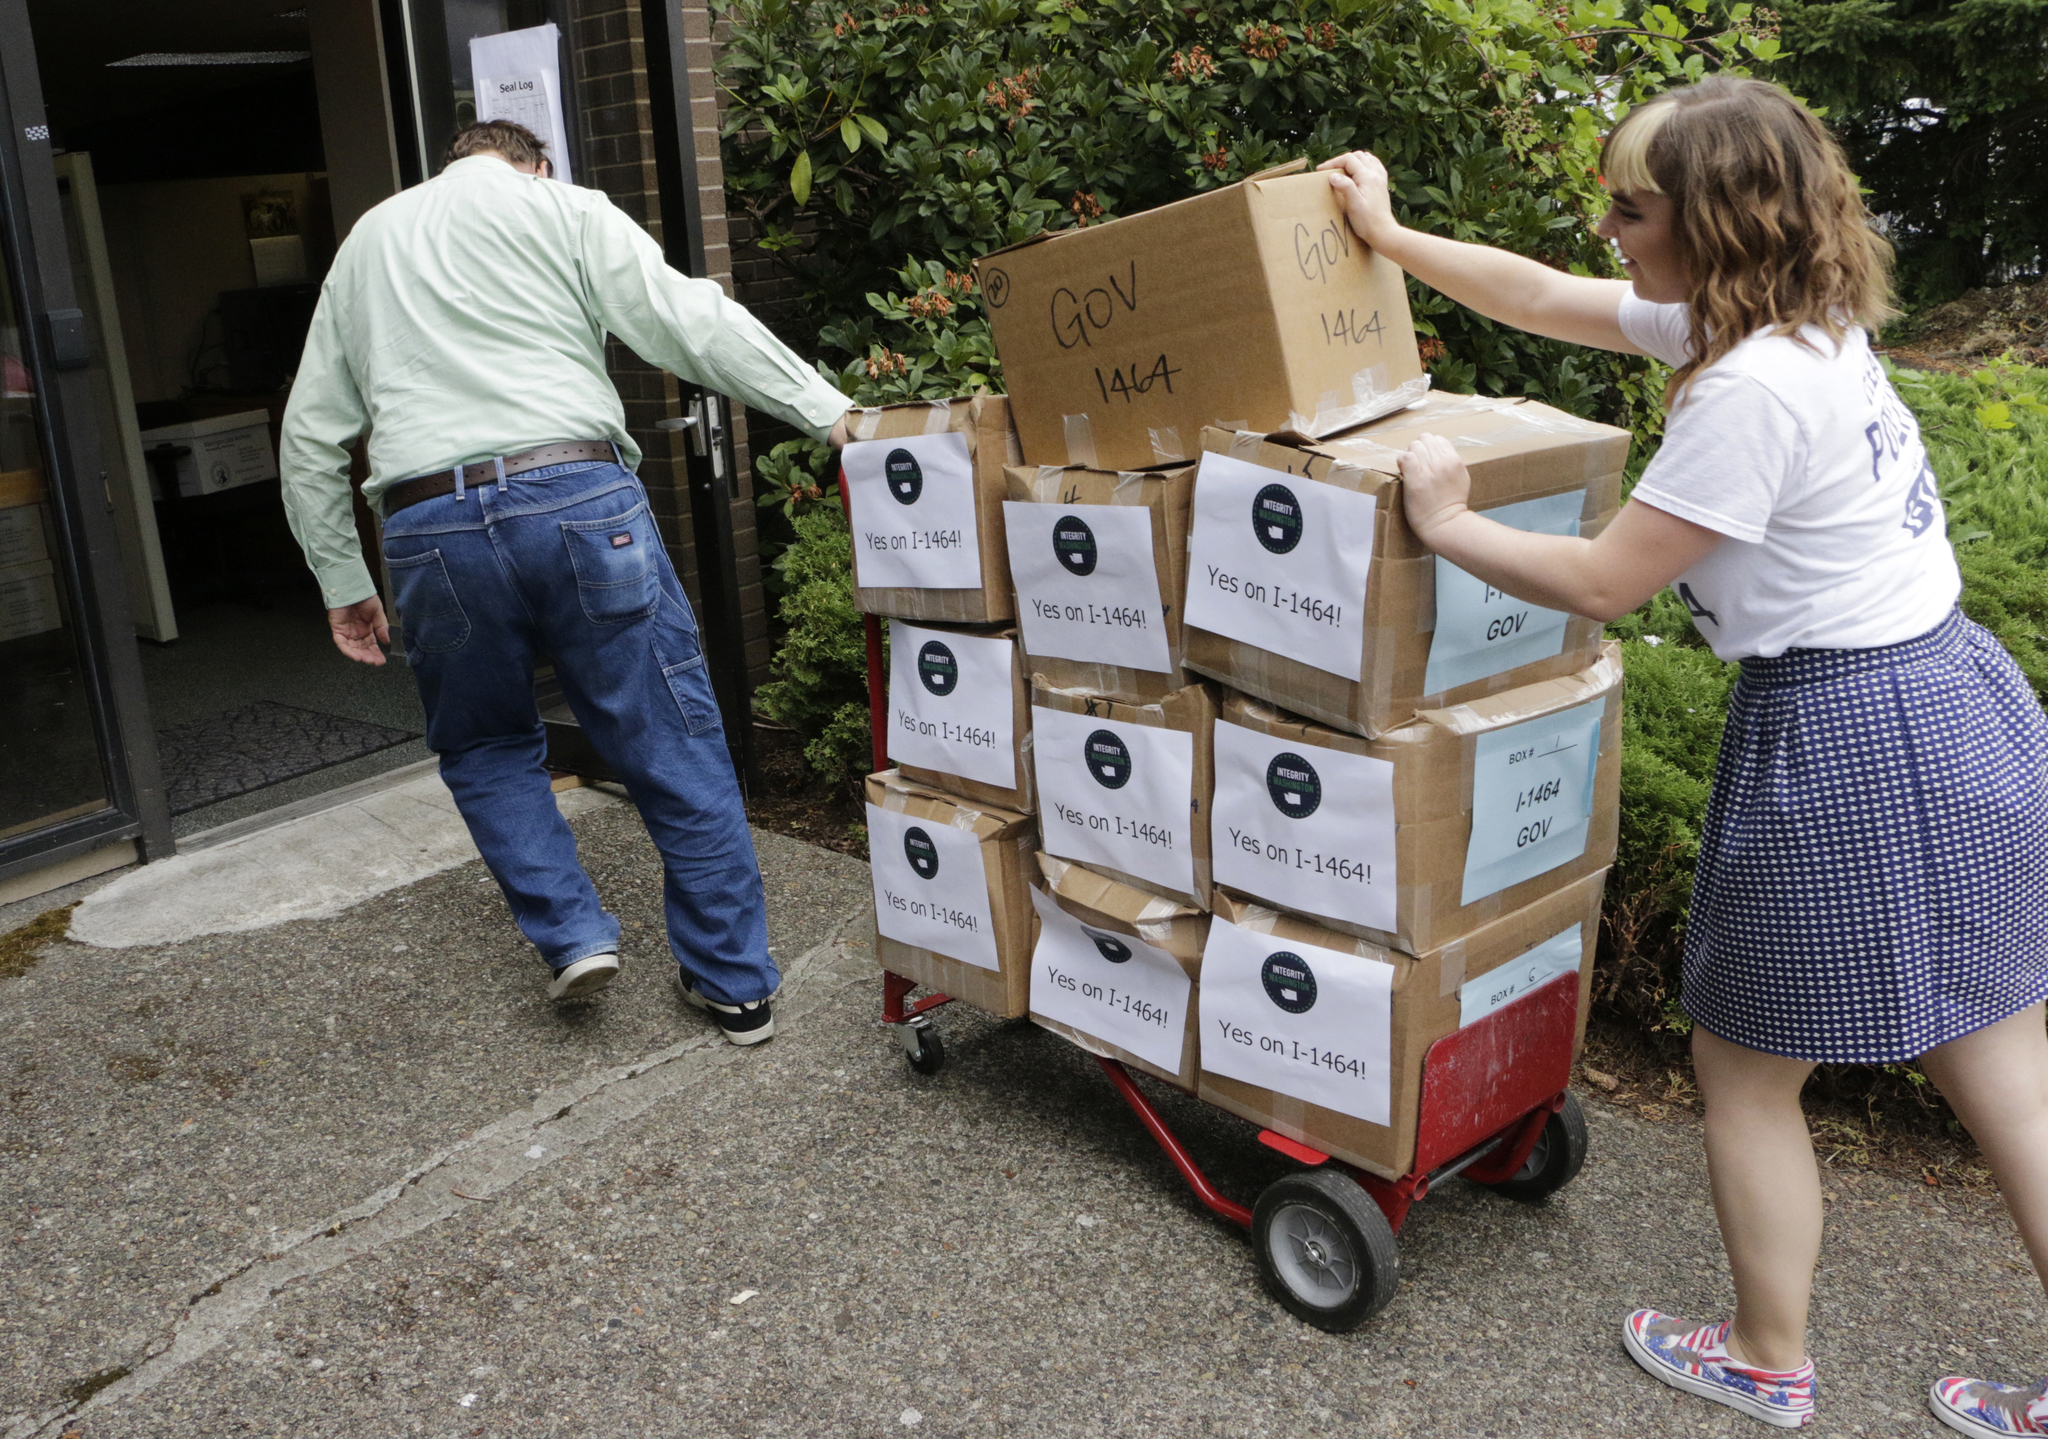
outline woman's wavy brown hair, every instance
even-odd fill
[[[1670,197],[1677,248],[1691,276],[1691,361],[1675,373],[1668,397],[1675,402],[1693,376],[1760,329],[1797,337],[1803,326],[1817,326],[1839,345],[1852,323],[1875,329],[1898,313],[1891,302],[1891,246],[1875,230],[1841,148],[1810,112],[1778,85],[1755,79],[1716,76],[1662,95],[1632,110],[1607,138],[1603,152],[1604,179],[1612,191],[1650,191]]]

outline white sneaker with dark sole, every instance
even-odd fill
[[[764,999],[735,1005],[712,1000],[700,993],[678,973],[676,983],[681,998],[690,1006],[709,1013],[717,1023],[726,1039],[735,1045],[748,1046],[771,1039],[774,1034],[771,999]]]
[[[608,986],[621,970],[620,960],[614,952],[589,956],[556,971],[548,992],[548,998],[553,1001],[586,997]]]

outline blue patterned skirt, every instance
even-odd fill
[[[1954,611],[1934,630],[1900,645],[1858,650],[1794,649],[1777,658],[1745,660],[1733,695],[1708,808],[1685,947],[1682,1006],[1704,1029],[1748,1048],[1819,1062],[1898,1062],[2006,1018],[2048,997],[2048,718],[2010,655],[1983,629]]]

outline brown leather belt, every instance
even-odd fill
[[[610,442],[583,441],[555,443],[503,458],[503,472],[507,477],[547,467],[593,460],[617,460],[617,452]],[[457,487],[457,469],[450,469],[390,485],[381,498],[385,517],[416,504],[454,492]],[[499,472],[495,461],[482,461],[460,467],[461,482],[465,488],[496,484]]]

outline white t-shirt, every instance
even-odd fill
[[[1728,537],[1673,584],[1702,635],[1720,658],[1775,657],[1792,648],[1849,649],[1901,643],[1933,628],[1949,613],[1961,589],[1934,476],[1915,419],[1885,376],[1862,329],[1851,328],[1838,349],[1819,328],[1808,327],[1804,346],[1792,337],[1758,333],[1696,376],[1667,421],[1663,443],[1634,490],[1633,498]],[[1619,327],[1639,349],[1675,366],[1689,359],[1689,317],[1685,305],[1648,303],[1630,293],[1620,302]]]

